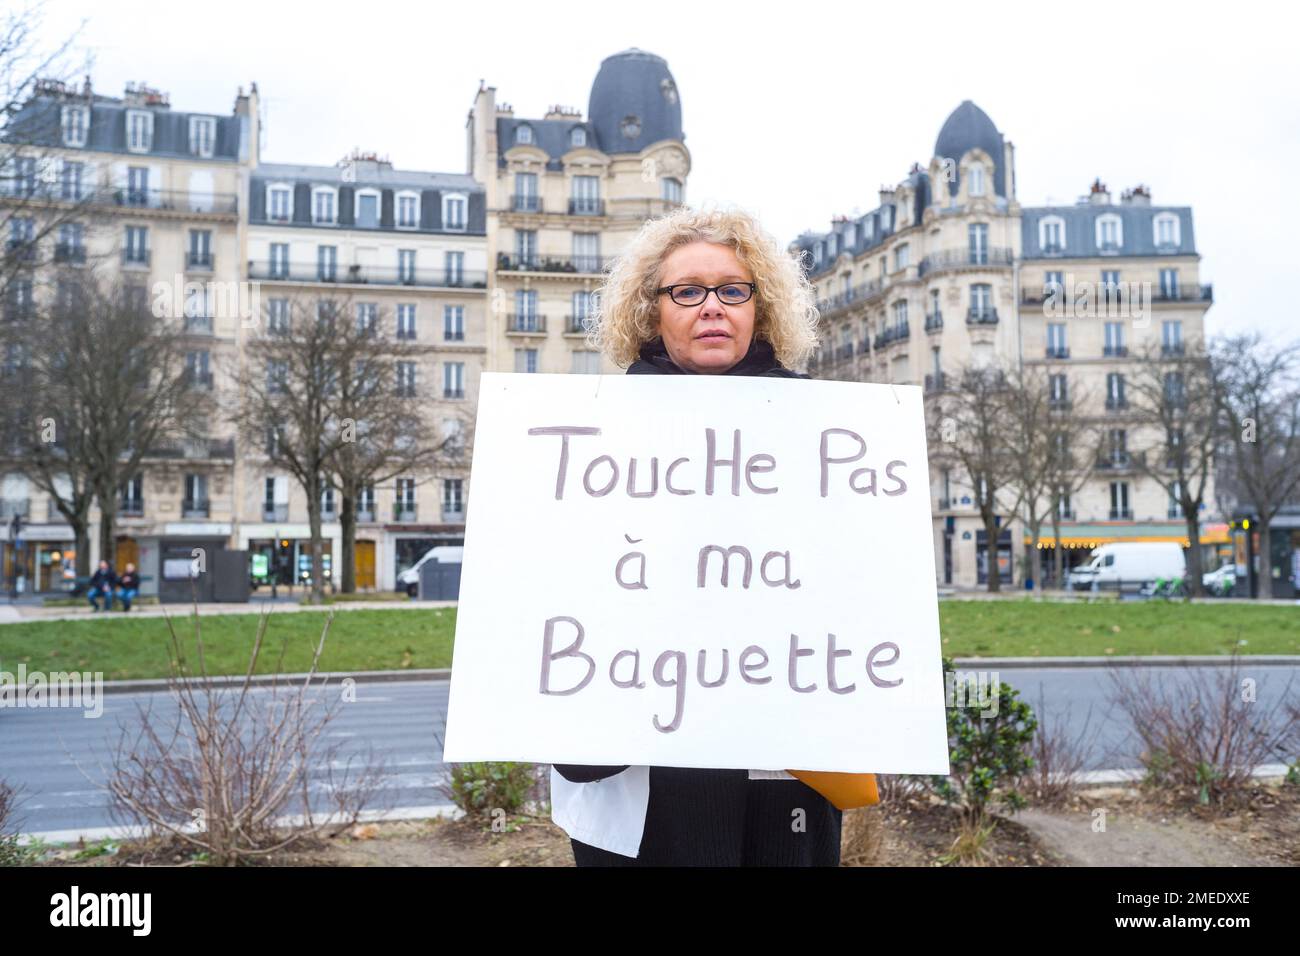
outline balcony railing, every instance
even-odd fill
[[[1012,249],[999,247],[980,250],[973,250],[961,248],[937,251],[923,258],[919,266],[918,275],[923,276],[930,273],[956,269],[1003,267],[1011,266],[1013,260]]]
[[[905,320],[887,327],[875,337],[874,345],[878,349],[895,342],[904,340],[910,337],[909,323]]]
[[[183,459],[198,460],[209,459],[234,460],[234,438],[225,439],[208,439],[192,441],[180,440],[160,443],[152,448],[146,457],[157,459]]]
[[[1069,351],[1068,347],[1062,346],[1048,346],[1045,351],[1047,359],[1069,359]]]
[[[462,399],[466,396],[463,388],[443,388],[443,398],[448,399]]]
[[[979,309],[973,308],[968,309],[966,321],[968,325],[994,325],[998,323],[998,314],[996,308]]]
[[[6,254],[11,260],[21,262],[34,262],[37,257],[37,245],[34,240],[24,239],[11,239],[6,242]]]
[[[141,250],[138,249],[134,250],[129,249],[123,251],[123,264],[126,266],[145,267],[149,266],[151,257],[151,250],[147,249]]]
[[[613,260],[594,255],[590,256],[562,257],[536,254],[526,255],[508,255],[500,252],[497,259],[497,268],[502,271],[523,271],[557,273],[592,274],[601,274]]]
[[[943,327],[943,320],[941,312],[937,311],[936,312],[926,315],[925,319],[924,326],[926,332],[940,331]]]
[[[186,369],[184,375],[186,384],[191,387],[205,389],[211,389],[213,385],[213,374],[209,371],[205,371]]]
[[[142,500],[137,498],[130,499],[119,499],[117,503],[117,512],[119,516],[128,517],[141,517],[144,513],[144,504]]]
[[[933,393],[945,391],[947,387],[947,376],[942,372],[926,374],[924,380],[924,392],[929,393]]]
[[[542,334],[546,333],[546,316],[533,314],[523,314],[509,313],[507,317],[507,332],[511,333],[528,334],[526,333]]]
[[[286,504],[264,503],[262,510],[262,521],[269,521],[286,522],[288,519],[289,506]]]
[[[214,257],[212,253],[209,253],[189,251],[186,257],[186,268],[193,271],[214,271]]]
[[[482,271],[451,270],[436,268],[407,270],[355,265],[338,269],[329,280],[321,278],[316,264],[289,263],[265,261],[249,261],[249,279],[300,282],[330,282],[334,283],[445,288],[486,288],[486,273]]]
[[[565,334],[575,335],[578,334],[586,334],[589,330],[589,325],[592,320],[592,316],[582,316],[566,315],[565,320]]]
[[[441,516],[443,523],[465,523],[464,510],[462,507],[450,506],[444,504]]]
[[[54,256],[55,262],[73,264],[84,264],[86,260],[86,251],[85,246],[61,243],[56,243]]]
[[[374,523],[376,520],[376,512],[374,506],[359,506],[356,510],[355,515],[357,523]]]
[[[1119,509],[1113,508],[1109,510],[1109,520],[1132,520],[1133,516],[1132,510],[1127,508]]]
[[[1122,345],[1106,345],[1103,350],[1103,357],[1126,357],[1128,353],[1127,347]]]
[[[1185,346],[1181,343],[1170,343],[1162,344],[1161,349],[1161,353],[1162,357],[1179,357],[1185,354]]]
[[[1118,470],[1130,468],[1132,464],[1131,456],[1126,452],[1113,452],[1099,458],[1097,462],[1097,468],[1100,470]]]
[[[323,503],[321,507],[321,521],[333,521],[337,520],[338,511],[336,505]]]
[[[213,318],[210,316],[185,316],[184,325],[185,332],[194,335],[211,335],[213,332]]]
[[[603,216],[605,208],[604,200],[596,198],[570,198],[568,206],[569,215],[582,215]]]
[[[1107,411],[1121,411],[1128,409],[1128,403],[1125,398],[1107,397],[1105,401],[1105,407]]]
[[[529,212],[538,213],[543,211],[543,204],[542,197],[537,195],[515,194],[510,196],[510,210],[518,212]]]
[[[205,518],[209,516],[210,510],[210,503],[208,499],[183,499],[181,509],[183,518]]]
[[[409,502],[398,502],[394,504],[393,515],[394,522],[405,523],[415,522],[417,519],[417,507],[415,503]]]
[[[1072,409],[1072,400],[1065,398],[1049,398],[1048,405],[1049,411],[1068,411]]]
[[[52,202],[81,204],[104,207],[116,207],[190,213],[233,215],[238,212],[238,198],[235,194],[194,192],[130,187],[66,188],[63,182],[33,184],[33,188],[28,190],[3,190],[4,195],[25,194],[24,198]]]
[[[854,347],[851,342],[845,343],[835,347],[834,356],[836,360],[843,360],[852,358],[854,354]]]

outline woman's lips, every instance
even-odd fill
[[[710,330],[697,335],[697,339],[706,340],[715,340],[726,339],[731,337],[727,332],[720,330]]]

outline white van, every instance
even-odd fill
[[[430,560],[435,560],[441,563],[462,563],[463,546],[437,546],[427,551],[414,565],[397,575],[396,590],[400,591],[405,590],[409,596],[414,597],[418,596],[418,591],[421,567]]]
[[[1181,577],[1186,573],[1184,549],[1176,542],[1120,542],[1102,545],[1092,551],[1089,562],[1071,571],[1068,578],[1069,586],[1074,589],[1115,588],[1123,584],[1140,585],[1161,578]]]

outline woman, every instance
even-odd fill
[[[709,374],[808,378],[799,371],[816,345],[817,316],[813,292],[796,260],[767,235],[750,216],[740,212],[682,209],[646,224],[613,269],[602,290],[593,342],[630,374]],[[782,772],[658,767],[559,765],[551,773],[553,819],[570,834],[576,865],[839,865],[841,812],[812,788]]]

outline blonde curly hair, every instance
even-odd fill
[[[818,316],[814,291],[794,255],[780,247],[751,214],[735,209],[681,207],[669,214],[647,222],[616,261],[598,293],[589,342],[622,368],[636,360],[641,346],[658,335],[660,272],[663,260],[678,247],[698,241],[730,246],[753,276],[756,286],[754,335],[771,343],[778,361],[789,370],[802,371],[817,345]]]

